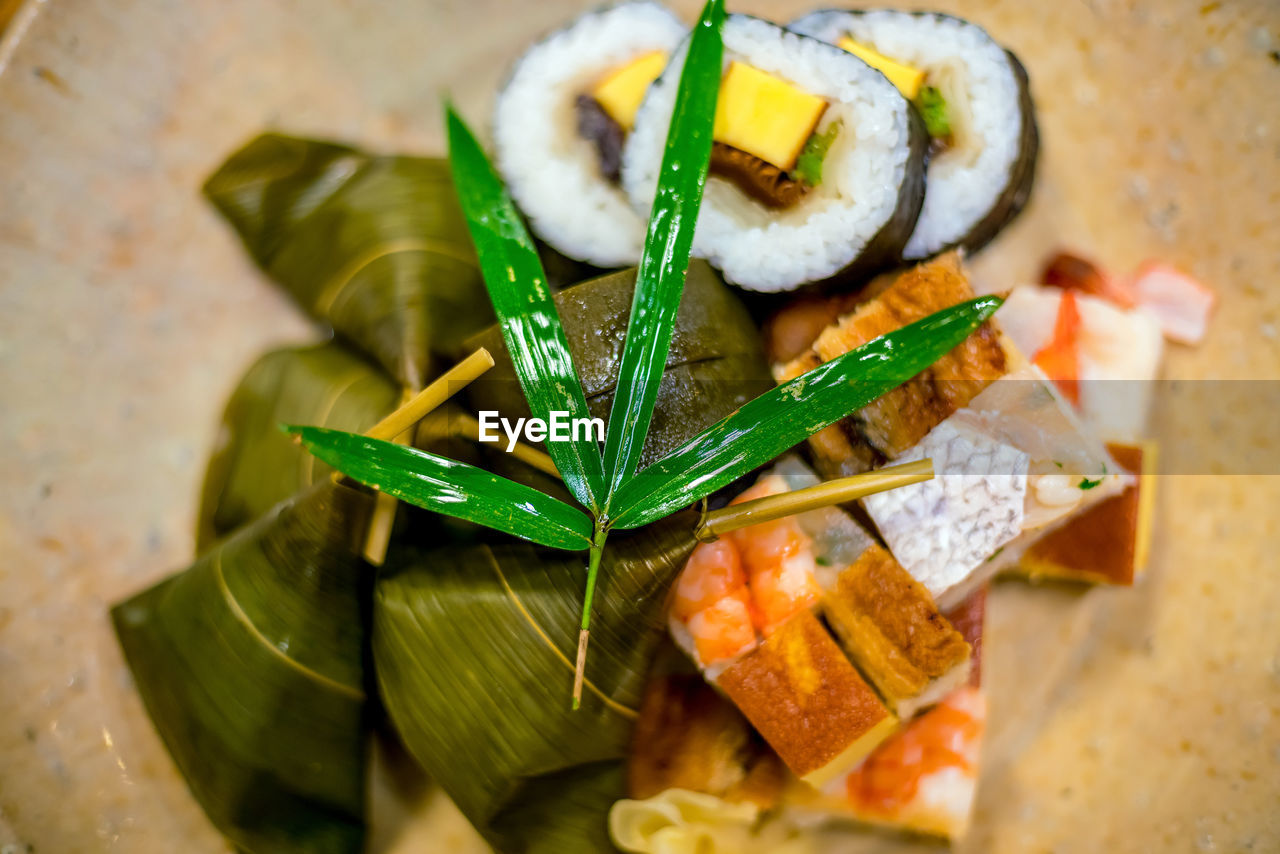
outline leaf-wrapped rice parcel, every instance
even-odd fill
[[[642,469],[755,397],[772,388],[757,330],[739,299],[706,262],[694,260],[689,268],[650,428],[639,464]],[[592,416],[608,420],[618,377],[636,278],[635,268],[600,276],[556,293],[555,301]],[[468,388],[469,400],[476,409],[497,411],[510,420],[530,415],[498,328],[493,327],[469,339],[467,347],[486,346],[495,357],[495,367]]]
[[[562,854],[613,850],[607,836],[606,811],[625,791],[623,765],[651,657],[662,639],[664,602],[669,584],[692,551],[696,513],[689,510],[647,528],[612,535],[600,571],[582,706],[575,712],[570,706],[585,567],[583,554],[547,551],[518,542],[462,548],[393,551],[375,592],[373,650],[380,692],[391,719],[412,754],[497,850]]]
[[[494,320],[470,237],[452,185],[446,160],[400,156],[373,156],[347,146],[274,134],[263,134],[232,155],[205,184],[204,193],[235,228],[254,260],[304,308],[371,355],[402,385],[418,390],[435,371],[437,358],[449,361],[459,356],[459,342]]]
[[[239,849],[266,854],[356,854],[364,841],[367,720],[365,661],[371,572],[359,554],[373,499],[372,494],[324,479],[205,552],[190,568],[113,608],[112,619],[136,684],[155,725],[192,792],[216,827]]]
[[[276,350],[261,357],[242,378],[225,407],[217,445],[206,470],[197,528],[197,553],[202,552],[217,539],[254,520],[300,490],[331,475],[332,469],[309,453],[278,428],[283,424],[305,424],[362,433],[395,408],[402,392],[386,374],[335,341],[320,345]]]

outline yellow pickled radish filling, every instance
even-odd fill
[[[746,152],[784,171],[792,169],[806,142],[812,134],[827,105],[823,98],[807,93],[778,78],[735,60],[730,65],[721,82],[713,133],[714,140]]]
[[[667,55],[660,50],[643,55],[609,73],[597,83],[590,93],[610,117],[625,130],[631,130],[637,112],[649,86],[661,73],[666,65]]]
[[[908,65],[898,62],[883,55],[871,48],[854,41],[851,37],[846,35],[837,40],[837,46],[855,55],[869,65],[882,72],[900,91],[909,100],[915,101],[925,78],[925,72]]]

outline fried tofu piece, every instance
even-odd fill
[[[968,680],[971,647],[938,609],[929,593],[883,548],[874,544],[838,575],[835,587],[823,596],[823,612],[848,654],[900,719],[908,720],[920,709],[934,703]]]
[[[726,668],[715,681],[796,776],[817,787],[846,774],[897,728],[897,720],[860,675],[818,619],[810,611],[802,611],[786,622],[757,648]]]
[[[846,433],[864,442],[882,456],[891,460],[918,443],[927,433],[1007,371],[1006,355],[996,328],[989,320],[972,333],[967,339],[918,376],[854,414],[845,427]],[[902,273],[888,288],[823,330],[808,351],[774,368],[777,382],[786,381],[874,339],[974,296],[956,253],[949,253]],[[827,452],[846,453],[826,436],[828,448],[814,447],[828,473],[843,472],[844,460],[828,458]]]
[[[1034,542],[1019,559],[1014,571],[1032,577],[1047,577],[1128,586],[1133,584],[1147,564],[1154,499],[1155,447],[1150,444],[1144,446],[1109,444],[1107,448],[1113,459],[1126,470],[1139,477],[1119,494],[1103,500]]]

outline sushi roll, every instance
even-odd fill
[[[721,269],[727,281],[752,291],[779,292],[838,276],[856,277],[895,263],[913,228],[923,200],[923,168],[928,139],[922,120],[886,78],[843,50],[746,15],[729,15],[723,29],[725,71],[721,84],[714,127],[711,167],[694,242],[694,253]],[[687,46],[686,42],[646,94],[623,152],[622,183],[636,210],[646,213],[653,199]]]
[[[860,11],[832,10],[811,13],[787,25],[792,30],[843,47],[882,72],[919,110],[931,135],[925,204],[903,255],[908,261],[926,258],[953,246],[975,251],[990,241],[1026,205],[1033,182],[1038,150],[1038,134],[1026,71],[1015,55],[1001,47],[982,28],[953,16],[888,10]]]
[[[493,128],[497,167],[535,234],[562,255],[602,268],[630,266],[638,261],[644,237],[644,219],[634,211],[618,184],[622,146],[645,91],[666,65],[667,58],[688,30],[674,15],[655,2],[631,2],[590,13],[532,46],[514,65],[508,81],[497,97]]]

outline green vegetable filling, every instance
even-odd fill
[[[929,135],[935,139],[949,137],[952,133],[946,101],[938,88],[931,86],[923,86],[918,94],[916,104],[925,124]]]
[[[1079,484],[1079,489],[1084,490],[1089,490],[1101,484],[1103,479],[1095,479],[1083,478]]]
[[[807,140],[797,160],[791,176],[814,188],[821,184],[823,165],[829,150],[843,125],[839,120],[831,123],[825,131],[815,131]]]

